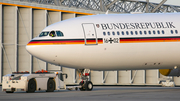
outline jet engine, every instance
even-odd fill
[[[180,69],[178,68],[174,69],[159,69],[159,71],[162,75],[167,76],[178,76],[179,78],[180,74]]]

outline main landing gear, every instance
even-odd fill
[[[82,91],[91,91],[93,88],[93,84],[90,80],[89,82],[90,70],[84,69],[81,70],[78,70],[79,73],[80,71],[80,76],[82,80],[79,84],[81,87],[79,88],[81,92]]]

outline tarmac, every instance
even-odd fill
[[[79,91],[74,90],[70,91],[68,90],[64,90],[52,92],[38,91],[34,93],[19,92],[9,93],[2,92],[2,86],[0,86],[0,101],[180,101],[180,87],[144,87],[124,86],[94,86],[94,89],[91,91]]]

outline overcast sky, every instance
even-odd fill
[[[167,0],[166,3],[167,4],[175,5],[179,5],[180,7],[180,0]],[[163,0],[148,0],[151,2],[159,3]],[[141,1],[147,1],[145,0],[138,0]]]

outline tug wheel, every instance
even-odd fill
[[[27,93],[31,93],[35,92],[36,88],[36,82],[34,78],[32,79],[30,79],[28,83],[28,89]]]
[[[47,83],[47,88],[46,92],[54,92],[55,88],[55,83],[53,79],[49,79]]]
[[[6,91],[6,93],[14,93],[14,91]]]

